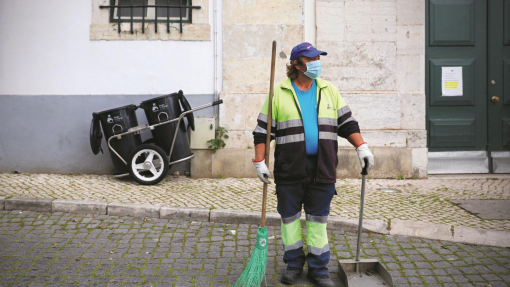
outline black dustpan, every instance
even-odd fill
[[[348,259],[339,260],[339,276],[345,287],[357,287],[388,286],[393,287],[393,282],[390,274],[380,262],[377,258],[371,259],[359,259],[362,228],[365,184],[366,180],[368,161],[365,159],[365,167],[362,172],[362,181],[360,205],[359,224],[358,232],[356,260]]]

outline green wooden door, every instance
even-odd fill
[[[510,0],[489,0],[488,59],[489,59],[488,82],[488,97],[489,143],[491,154],[490,162],[492,168],[491,172],[502,173],[510,172]]]
[[[427,120],[429,159],[429,173],[485,173],[489,171],[488,164],[487,147],[488,143],[487,60],[487,0],[426,0],[426,76]],[[459,95],[447,96],[448,80],[441,80],[450,70],[442,68],[455,68],[462,73],[460,86],[463,88]]]

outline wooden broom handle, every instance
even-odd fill
[[[270,79],[269,96],[268,109],[268,113],[266,142],[265,149],[265,163],[268,168],[269,166],[269,160],[270,146],[272,126],[272,105],[273,91],[275,71],[276,51],[276,41],[273,41],[272,46],[271,72]],[[262,216],[261,217],[261,227],[265,227],[266,215],[266,211],[267,193],[268,185],[264,183],[263,188]]]

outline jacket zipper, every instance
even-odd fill
[[[319,89],[319,94],[317,106],[317,125],[318,133],[320,133],[319,129],[319,125],[318,121],[319,117],[319,110],[321,98],[321,94],[322,88]],[[316,181],[319,167],[318,163],[320,156],[320,138],[319,138],[318,139],[318,148],[317,165],[317,169],[314,180],[314,184],[316,184]],[[318,134],[318,138],[319,136]]]
[[[304,123],[301,111],[299,106],[296,100],[297,96],[295,95],[294,94],[291,89],[283,88],[282,86],[282,89],[289,90],[293,96],[293,99],[297,109],[302,121],[303,130],[304,132]],[[306,166],[306,137],[304,141],[305,149],[305,166],[304,168],[308,175],[308,172]]]
[[[288,90],[292,93],[294,102],[295,104],[302,121],[303,128],[304,130],[304,124],[302,114],[298,104],[297,105],[296,97],[292,91],[292,90],[285,88],[282,87],[282,89]],[[319,94],[317,106],[317,128],[319,133],[319,126],[318,122],[319,114],[319,110],[321,98],[321,94],[322,88],[319,88]],[[318,151],[317,162],[319,159],[320,143],[319,145],[318,143]],[[314,182],[314,184],[316,184],[317,172],[313,180]],[[306,138],[304,142],[305,148],[305,152],[306,150]],[[306,167],[306,159],[305,162],[305,171],[307,170]],[[318,171],[318,161],[317,163],[317,169]]]

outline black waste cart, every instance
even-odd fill
[[[192,109],[181,91],[179,92],[145,101],[139,106],[144,109],[148,120],[148,124],[138,125],[134,111],[139,107],[132,105],[93,114],[90,135],[90,141],[93,153],[98,154],[101,149],[102,136],[99,126],[99,121],[101,123],[107,144],[114,164],[115,172],[114,177],[121,177],[129,175],[138,183],[144,185],[153,185],[158,183],[165,177],[170,165],[192,159],[195,155],[190,151],[189,139],[187,131],[190,128],[194,130],[193,112],[224,103],[220,100],[199,106]],[[151,129],[154,143],[141,143],[140,131]],[[183,117],[187,117],[188,125],[184,124]]]
[[[185,121],[175,122],[171,124],[163,125],[158,126],[151,130],[155,144],[162,148],[170,157],[171,162],[183,161],[187,160],[192,156],[188,134],[189,129],[194,130],[194,118],[193,113],[186,113],[187,124]],[[143,109],[147,118],[149,125],[154,125],[168,121],[169,119],[178,118],[183,112],[192,110],[181,90],[179,92],[147,100],[141,103],[139,107]],[[170,135],[177,133],[175,137]]]

